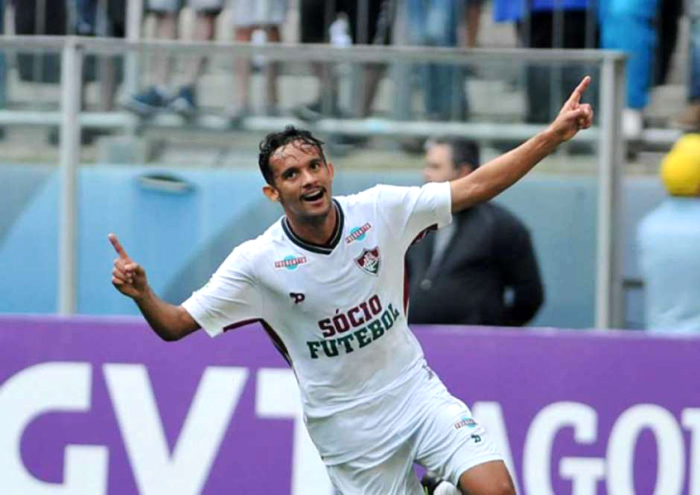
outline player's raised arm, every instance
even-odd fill
[[[168,303],[159,298],[152,290],[147,281],[145,270],[130,258],[114,233],[109,235],[108,237],[118,256],[114,261],[114,267],[112,271],[112,282],[116,289],[126,296],[132,298],[151,327],[161,338],[167,341],[177,340],[195,331],[200,327],[187,311],[181,306],[176,306]]]
[[[489,200],[518,181],[540,161],[556,149],[558,145],[571,139],[581,130],[591,127],[593,119],[593,110],[590,105],[581,103],[582,96],[592,79],[587,75],[577,87],[563,106],[555,120],[544,130],[518,147],[496,158],[464,177],[451,182],[452,202],[452,212],[458,212],[476,203]]]

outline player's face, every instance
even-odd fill
[[[423,177],[426,182],[444,182],[454,180],[466,174],[465,172],[470,171],[469,167],[461,167],[458,169],[454,167],[452,157],[452,150],[450,145],[446,144],[435,144],[426,151],[425,164],[423,170]]]
[[[331,198],[333,173],[333,166],[331,162],[326,162],[317,147],[297,141],[288,144],[275,151],[270,159],[270,164],[273,174],[275,184],[265,186],[264,191],[268,198],[281,203],[287,216],[300,220],[309,219],[321,219],[330,213],[332,206]]]

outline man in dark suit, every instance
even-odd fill
[[[489,202],[476,205],[453,216],[453,224],[429,235],[410,249],[407,256],[410,285],[409,323],[494,325],[499,326],[522,326],[533,318],[543,302],[543,288],[535,255],[528,230],[514,215],[501,206]],[[462,139],[439,139],[428,141],[424,176],[427,182],[439,182],[453,180],[471,173],[479,166],[479,149],[475,143]]]

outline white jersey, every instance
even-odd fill
[[[378,186],[354,195],[335,198],[334,204],[339,214],[336,231],[329,246],[311,245],[296,237],[283,217],[260,236],[235,248],[205,286],[183,303],[186,310],[212,336],[253,321],[261,321],[278,349],[292,366],[298,380],[307,427],[325,462],[330,465],[345,462],[381,441],[401,442],[397,419],[407,385],[425,366],[422,349],[407,325],[406,311],[407,295],[404,258],[408,247],[425,229],[444,226],[451,221],[451,199],[449,183],[433,183],[418,187]]]

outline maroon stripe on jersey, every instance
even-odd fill
[[[404,297],[403,299],[404,315],[407,316],[407,313],[409,301],[409,289],[410,285],[408,269],[408,263],[406,258],[407,252],[404,259]],[[432,232],[437,230],[437,224],[433,224],[425,229],[419,233],[409,246],[409,247],[419,242],[426,237],[428,233]]]
[[[311,252],[328,255],[331,254],[341,239],[344,229],[344,213],[337,200],[333,199],[333,204],[337,215],[337,219],[331,239],[326,244],[322,245],[311,243],[300,238],[294,233],[290,225],[287,217],[282,218],[281,223],[283,230],[291,242]]]
[[[224,332],[238,328],[253,323],[259,322],[266,332],[272,341],[273,344],[277,350],[291,367],[292,365],[291,358],[283,342],[277,334],[265,320],[259,318],[255,319],[250,319],[237,322],[224,327]]]
[[[243,326],[261,321],[263,321],[259,319],[247,319],[249,320],[244,320],[231,324],[227,326],[223,329],[224,332],[238,328],[242,326]]]
[[[271,326],[264,320],[260,320],[260,322],[263,327],[272,341],[275,347],[289,365],[293,367],[292,361],[288,351],[285,345],[281,339]]]
[[[408,317],[407,316],[408,307],[409,301],[409,281],[408,264],[405,258],[404,267],[404,285],[403,302],[404,316]]]
[[[420,241],[427,236],[427,234],[433,231],[436,231],[438,227],[437,224],[433,224],[425,229],[419,233],[409,246],[409,247],[415,244]]]

